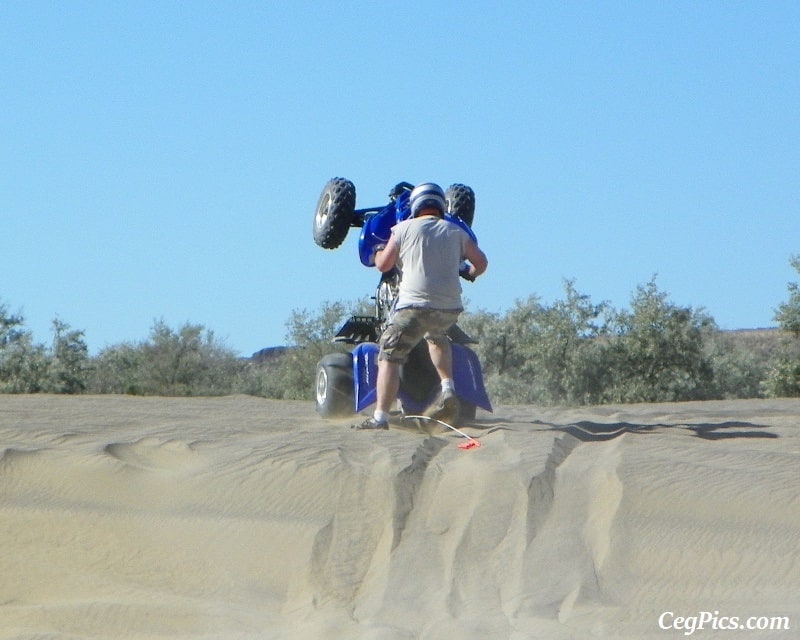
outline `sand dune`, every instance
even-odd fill
[[[121,397],[1,396],[0,401],[0,639],[153,638],[364,639],[375,640],[651,638],[686,637],[692,618],[710,612],[695,637],[800,637],[800,401],[740,401],[559,409],[503,406],[465,430],[483,445],[465,452],[452,434],[423,435],[410,428],[378,433],[352,432],[346,422],[323,422],[308,403],[278,402],[245,397],[180,399]],[[778,630],[725,630],[735,616],[737,626],[772,624]]]

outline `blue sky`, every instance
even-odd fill
[[[285,342],[285,323],[293,309],[317,310],[325,300],[354,300],[371,293],[378,278],[357,259],[357,230],[334,252],[314,245],[310,225],[320,189],[329,178],[342,175],[356,183],[359,208],[384,204],[390,187],[401,180],[469,183],[478,196],[474,229],[491,262],[486,276],[464,289],[471,308],[500,312],[533,293],[547,303],[562,297],[565,277],[595,301],[626,308],[635,289],[653,276],[675,304],[704,308],[726,329],[772,326],[775,307],[788,298],[786,283],[798,279],[788,260],[800,251],[800,4],[793,2],[244,2],[47,2],[8,0],[0,3],[0,303],[23,314],[37,341],[48,341],[54,316],[84,331],[91,350],[145,338],[156,318],[176,327],[187,321],[202,324],[242,355]]]

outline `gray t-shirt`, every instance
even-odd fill
[[[464,230],[447,220],[431,216],[424,216],[402,221],[393,227],[392,234],[399,249],[398,265],[402,274],[396,308],[414,307],[444,310],[462,310],[461,287],[458,272],[465,255],[465,247],[470,238]]]

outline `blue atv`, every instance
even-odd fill
[[[332,341],[355,346],[349,353],[332,353],[323,357],[317,365],[316,382],[316,409],[324,417],[345,417],[360,412],[376,401],[377,360],[379,351],[378,340],[391,314],[398,290],[400,271],[395,269],[382,274],[374,296],[375,312],[373,316],[356,315],[347,320]],[[334,178],[326,184],[319,199],[314,217],[313,234],[316,244],[326,249],[335,249],[341,245],[351,227],[361,228],[357,250],[363,266],[373,267],[374,246],[387,243],[393,226],[411,216],[409,200],[413,185],[402,181],[389,192],[389,203],[381,207],[356,209],[356,191],[352,182],[343,178]],[[459,421],[474,420],[477,407],[493,411],[483,383],[481,366],[476,354],[467,346],[476,342],[455,324],[448,333],[452,343],[454,384],[459,401]],[[426,344],[423,340],[414,349],[401,370],[401,379],[398,397],[403,412],[408,415],[421,413],[433,400],[440,390],[440,380],[431,361]],[[475,198],[473,190],[466,185],[453,184],[445,192],[448,208],[444,218],[461,227],[475,240],[471,226],[474,218]]]

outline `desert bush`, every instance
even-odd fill
[[[50,349],[33,341],[32,335],[24,326],[23,315],[9,313],[7,306],[0,304],[0,393],[35,393],[42,392],[75,394],[83,392],[87,385],[89,366],[88,351],[82,330],[74,330],[65,322],[57,318],[52,321],[53,341]]]
[[[800,350],[794,343],[786,345],[785,351],[778,356],[768,369],[761,386],[764,395],[775,398],[782,397],[800,397]]]
[[[704,347],[705,339],[716,330],[713,319],[704,312],[678,306],[669,301],[667,293],[659,290],[653,277],[647,284],[638,286],[631,300],[631,309],[618,311],[613,322],[614,330],[606,353],[609,377],[602,401],[623,403],[672,401],[704,399],[711,395],[713,386],[713,368]]]
[[[604,370],[602,364],[603,348],[601,340],[607,333],[607,303],[593,304],[589,297],[576,291],[573,281],[564,281],[565,298],[550,305],[542,304],[536,295],[518,302],[503,316],[484,311],[463,314],[460,325],[471,335],[479,340],[475,348],[483,364],[487,387],[496,401],[516,403],[574,403],[595,401],[603,387]]]
[[[142,363],[146,374],[145,392],[167,395],[217,395],[230,393],[234,373],[238,368],[237,356],[217,339],[212,331],[201,325],[186,323],[176,330],[172,329],[161,320],[154,323],[148,341],[142,344]]]
[[[788,285],[789,299],[778,306],[774,318],[781,329],[787,333],[787,337],[783,342],[779,353],[768,370],[761,387],[764,394],[770,397],[800,397],[800,283],[790,281]],[[800,274],[800,256],[791,256],[790,265]]]
[[[609,308],[606,303],[593,304],[588,295],[577,292],[572,281],[564,281],[565,298],[541,309],[538,335],[535,343],[534,362],[538,362],[537,375],[544,390],[543,400],[548,403],[585,403],[597,401],[604,386],[605,371],[602,365],[605,351],[604,340],[608,333],[608,316]]]
[[[789,293],[789,299],[779,305],[774,317],[775,320],[782,329],[792,334],[794,338],[800,339],[800,283],[796,282],[790,282],[787,286]],[[790,264],[800,275],[800,255],[790,257]]]
[[[162,319],[153,323],[148,339],[138,344],[125,343],[107,348],[100,352],[95,360],[91,389],[100,393],[117,393],[178,396],[197,395],[223,395],[231,392],[238,373],[242,366],[234,352],[215,336],[213,332],[198,324],[186,323],[177,329],[172,329]]]
[[[675,305],[653,279],[637,287],[627,310],[617,311],[577,291],[572,280],[564,281],[564,298],[547,305],[534,295],[518,301],[506,312],[464,312],[458,324],[480,342],[473,347],[481,360],[487,389],[495,403],[587,404],[667,401],[768,396],[800,396],[800,283],[789,283],[789,298],[777,308],[775,318],[786,338],[780,343],[772,331],[751,331],[749,337],[719,330],[705,311]],[[349,348],[331,341],[340,325],[350,314],[373,315],[370,300],[365,298],[352,302],[324,302],[317,311],[293,310],[286,324],[286,344],[263,363],[241,360],[202,325],[187,323],[173,330],[163,320],[155,321],[146,340],[105,347],[96,357],[89,357],[83,332],[56,318],[53,322],[53,339],[50,347],[35,343],[22,318],[0,303],[0,392],[113,393],[160,395],[216,395],[236,392],[281,399],[313,399],[316,364],[325,354]],[[790,264],[800,273],[800,257],[793,257]]]
[[[89,378],[90,368],[87,345],[84,338],[84,330],[74,330],[65,322],[57,318],[52,323],[54,337],[50,359],[48,392],[74,394],[83,392],[87,389]]]
[[[140,349],[134,344],[123,343],[104,348],[93,359],[92,373],[88,389],[93,393],[105,394],[107,393],[137,395],[143,393],[141,378],[145,375],[142,365],[143,355]]]
[[[775,341],[760,339],[755,336],[748,336],[749,332],[734,332],[716,331],[709,334],[705,339],[705,351],[713,372],[713,379],[710,397],[717,399],[758,398],[762,395],[761,385],[773,356],[770,343]]]
[[[463,324],[468,333],[479,339],[476,349],[483,363],[488,390],[497,402],[558,404],[581,404],[611,402],[646,402],[697,399],[711,396],[714,391],[712,362],[704,348],[707,339],[716,330],[713,320],[703,312],[678,306],[670,302],[666,293],[659,290],[653,277],[649,283],[638,287],[631,301],[631,310],[614,311],[607,303],[594,304],[588,296],[577,291],[572,280],[564,283],[565,298],[544,306],[535,295],[517,303],[503,316],[482,311],[476,314],[465,314]]]
[[[49,363],[46,350],[43,345],[34,343],[31,333],[24,328],[24,319],[22,315],[10,313],[6,305],[0,303],[0,393],[35,393],[45,390],[48,384]]]
[[[324,302],[318,311],[294,310],[286,323],[288,348],[272,362],[259,365],[250,365],[240,373],[235,385],[237,391],[269,398],[303,400],[313,398],[317,362],[326,354],[336,351],[347,351],[345,346],[331,342],[342,322],[353,313],[369,314],[367,300],[361,300],[354,303],[341,302]]]

